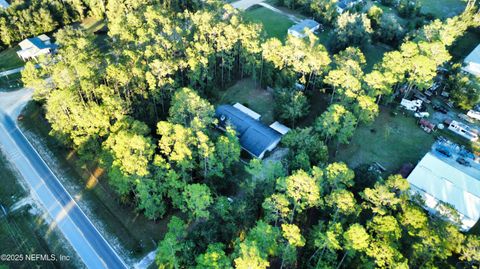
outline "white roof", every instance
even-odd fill
[[[289,130],[290,132],[290,128],[282,124],[277,121],[276,121],[269,126],[269,127],[273,129],[283,135],[285,135]]]
[[[5,8],[5,9],[9,7],[10,5],[4,0],[0,0],[0,6],[1,8]]]
[[[40,34],[42,35],[37,36],[42,42],[49,41],[50,39],[50,37],[45,34]]]
[[[464,167],[458,164],[452,159],[450,163],[437,157],[433,153],[429,152],[423,158],[408,177],[407,179],[414,188],[424,193],[420,193],[423,197],[427,199],[427,206],[435,210],[436,203],[431,199],[435,199],[451,205],[462,215],[462,227],[467,230],[477,222],[480,217],[480,175],[479,171],[466,171],[475,168],[469,167]]]
[[[261,115],[250,109],[246,107],[239,103],[235,103],[233,106],[250,117],[256,120],[259,120],[261,116]]]
[[[472,74],[476,76],[480,76],[480,44],[464,59],[465,67],[463,67],[463,70]]]

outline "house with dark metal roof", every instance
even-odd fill
[[[44,34],[36,37],[26,39],[19,43],[21,50],[17,51],[17,54],[22,60],[26,61],[32,59],[36,59],[38,56],[52,53],[57,47],[57,45],[50,42],[50,37]]]
[[[299,38],[303,38],[307,36],[306,30],[312,32],[313,32],[319,29],[320,25],[319,23],[313,20],[309,19],[305,19],[296,24],[292,26],[288,29],[288,34],[292,35]]]
[[[258,158],[263,158],[265,153],[274,150],[282,138],[282,134],[267,126],[258,120],[254,119],[250,115],[235,107],[230,105],[220,105],[215,112],[215,116],[218,120],[218,124],[217,127],[223,130],[226,130],[227,126],[233,127],[237,134],[241,147],[250,154]]]

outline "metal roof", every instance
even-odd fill
[[[235,129],[239,138],[240,145],[248,152],[257,157],[261,157],[267,150],[280,141],[282,135],[276,131],[260,122],[252,118],[238,109],[230,105],[222,105],[216,108],[215,116],[219,119],[219,124],[222,128],[229,124]]]
[[[463,70],[472,74],[476,76],[480,76],[480,44],[464,59],[464,63],[467,65],[463,68]]]
[[[0,8],[2,8],[6,9],[10,6],[8,2],[4,0],[0,0]]]
[[[452,205],[462,215],[462,228],[467,230],[477,222],[480,217],[480,179],[478,171],[473,171],[474,167],[463,167],[455,162],[452,158],[440,157],[431,152],[425,155],[412,172],[407,179],[415,191],[419,192],[426,200],[427,207],[436,210],[439,201]]]
[[[300,22],[294,25],[289,28],[290,31],[294,31],[299,33],[303,33],[304,29],[306,28],[311,30],[319,26],[319,23],[313,20],[309,19],[305,19]]]

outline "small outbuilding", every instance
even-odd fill
[[[464,64],[463,71],[467,72],[475,76],[480,76],[480,43],[464,60]]]
[[[17,51],[17,55],[24,61],[27,61],[31,59],[37,59],[39,56],[53,53],[58,46],[50,42],[50,37],[44,34],[41,35],[36,37],[26,39],[20,42],[19,45],[21,48],[21,50]]]
[[[299,38],[303,38],[307,36],[307,31],[312,32],[314,32],[320,28],[320,24],[314,20],[310,19],[305,19],[292,26],[288,29],[288,34]]]
[[[215,116],[218,120],[218,124],[217,127],[223,130],[226,130],[227,126],[232,126],[236,131],[241,147],[247,152],[253,156],[261,159],[264,157],[265,153],[271,151],[276,148],[282,137],[282,134],[260,122],[236,107],[229,105],[220,105],[215,112]]]

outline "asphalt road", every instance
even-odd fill
[[[15,121],[7,114],[0,110],[0,146],[8,158],[24,178],[31,188],[31,191],[42,204],[53,220],[51,225],[58,227],[88,268],[128,268],[123,261],[103,237],[65,189],[57,178],[19,129]]]

